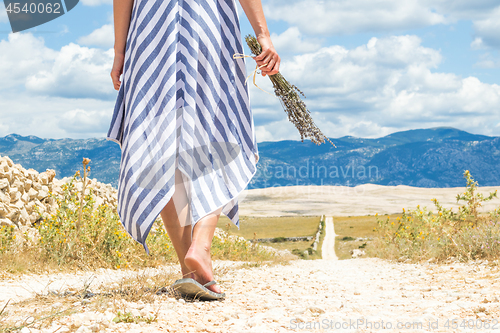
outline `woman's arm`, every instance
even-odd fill
[[[261,0],[239,0],[240,3],[247,17],[251,24],[256,35],[256,37],[262,48],[262,52],[259,56],[253,57],[259,66],[266,64],[268,65],[261,68],[262,76],[278,74],[280,62],[280,58],[273,45],[271,39],[262,7]]]
[[[125,54],[126,40],[130,23],[131,16],[134,0],[113,0],[114,27],[115,39],[114,50],[115,48],[115,53],[121,54]]]
[[[111,76],[115,90],[119,90],[121,83],[119,79],[123,71],[124,57],[125,56],[126,42],[134,0],[113,0],[114,25],[115,41],[114,46],[115,56]]]

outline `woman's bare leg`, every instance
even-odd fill
[[[184,259],[187,252],[191,245],[191,228],[188,201],[181,173],[177,168],[175,174],[175,188],[174,195],[161,212],[160,214],[167,232],[177,254],[181,268],[183,278],[190,277],[194,279],[195,276],[184,263]]]
[[[184,262],[186,266],[190,271],[194,271],[198,281],[203,284],[213,280],[213,271],[210,253],[211,245],[217,223],[222,210],[220,207],[220,209],[200,219],[195,225],[193,231],[193,238],[190,246],[184,258]],[[216,285],[208,286],[207,288],[215,292],[220,293],[221,289]]]
[[[183,277],[190,277],[203,284],[213,280],[213,273],[210,253],[211,245],[215,230],[222,208],[204,217],[197,222],[193,230],[193,238],[191,239],[190,209],[188,199],[188,195],[184,186],[183,177],[182,173],[177,169],[175,173],[175,190],[174,195],[161,212],[161,216],[168,234],[171,240],[178,257]],[[207,288],[220,294],[220,288],[216,285],[212,285]]]
[[[187,267],[184,262],[186,254],[191,245],[191,225],[181,226],[173,200],[171,199],[160,214],[169,237],[173,245],[179,260],[181,267],[181,271],[184,278],[188,277],[195,278],[194,274]]]

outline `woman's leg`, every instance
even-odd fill
[[[191,241],[191,233],[190,214],[188,199],[181,172],[177,169],[175,173],[175,190],[174,195],[161,212],[161,216],[168,234],[171,240],[179,260],[183,277],[190,277],[203,284],[213,280],[213,273],[210,252],[211,245],[215,230],[222,208],[204,217],[197,222],[193,230],[193,238]],[[220,288],[216,285],[212,285],[207,288],[220,294]]]
[[[213,270],[210,252],[212,241],[217,223],[222,210],[220,207],[218,210],[200,219],[195,225],[193,231],[193,238],[190,246],[184,259],[184,263],[189,270],[194,272],[197,277],[197,281],[203,284],[213,280]],[[216,285],[208,286],[207,288],[215,292],[220,293],[221,289]]]
[[[181,268],[183,278],[190,277],[194,279],[195,277],[191,271],[185,264],[184,259],[191,245],[191,227],[189,219],[189,207],[180,171],[176,168],[175,175],[175,191],[173,196],[161,212],[160,214],[167,232],[177,254]]]

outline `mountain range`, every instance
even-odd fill
[[[302,185],[344,185],[353,186],[366,183],[386,185],[407,185],[419,187],[452,187],[465,186],[464,171],[468,169],[480,186],[500,186],[500,137],[473,134],[450,127],[425,128],[398,132],[379,138],[360,138],[349,136],[330,138],[336,147],[327,143],[316,145],[310,141],[297,141],[289,140],[258,143],[259,159],[257,173],[247,188],[261,188],[273,186]],[[45,139],[34,136],[23,136],[16,134],[10,134],[0,139],[0,155],[8,155],[15,163],[19,163],[25,168],[32,168],[40,172],[44,171],[48,168],[56,171],[57,178],[74,175],[76,171],[82,169],[82,159],[86,157],[91,159],[91,170],[90,177],[117,187],[121,153],[119,145],[104,138],[78,139]]]

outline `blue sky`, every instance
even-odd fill
[[[472,133],[500,136],[500,3],[496,0],[379,0],[262,0],[273,42],[282,59],[281,73],[307,95],[305,101],[323,132],[330,137],[349,135],[360,137],[378,137],[402,130],[440,126],[452,126]],[[68,13],[44,25],[15,34],[11,33],[4,7],[0,8],[0,137],[12,133],[50,138],[85,138],[106,136],[117,93],[113,88],[109,74],[113,59],[113,9],[111,0],[84,0]],[[259,142],[288,139],[299,140],[298,131],[288,121],[279,101],[250,85],[251,104]],[[255,33],[237,0],[242,36]],[[257,76],[257,85],[272,93],[272,85],[267,77]],[[247,74],[255,68],[255,61],[247,59]],[[251,53],[245,45],[246,55]]]

